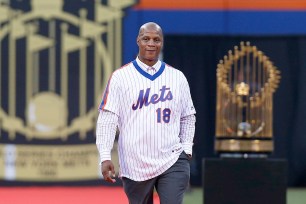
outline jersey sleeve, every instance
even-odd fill
[[[99,107],[99,110],[107,110],[119,115],[119,104],[120,100],[119,99],[120,93],[120,89],[117,77],[115,76],[117,75],[112,74],[105,89],[102,100]]]
[[[187,80],[185,76],[182,74],[181,92],[181,107],[182,111],[181,113],[181,117],[183,117],[197,113],[196,112],[195,107],[194,107],[190,91],[190,88]]]
[[[116,133],[116,129],[118,122],[118,116],[115,114],[111,112],[107,111],[100,111],[97,121],[96,130],[96,144],[100,157],[101,163],[106,160],[111,160],[111,151],[113,147],[114,142]]]

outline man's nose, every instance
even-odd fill
[[[155,44],[153,39],[148,41],[148,45],[152,46],[156,45]]]

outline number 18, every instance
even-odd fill
[[[166,123],[169,123],[170,119],[171,110],[168,108],[164,108],[166,109],[161,110],[161,108],[159,108],[156,110],[157,116],[157,122],[160,123],[161,123],[161,119],[162,120]]]

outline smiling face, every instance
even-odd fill
[[[143,25],[140,29],[139,34],[137,38],[137,44],[139,48],[139,52],[138,56],[141,61],[146,64],[150,66],[153,66],[157,61],[163,45],[163,36],[161,28],[156,24],[154,23],[148,23]]]

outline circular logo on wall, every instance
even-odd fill
[[[106,1],[96,0],[77,0],[73,1],[55,0],[15,0],[10,1],[2,0],[0,6],[0,122],[0,137],[9,141],[15,140],[16,136],[24,137],[29,140],[36,139],[42,140],[59,139],[64,140],[73,135],[77,135],[80,140],[85,139],[88,133],[94,129],[96,120],[97,110],[107,80],[114,69],[121,66],[122,24],[125,9],[135,4],[137,0],[110,0]]]

